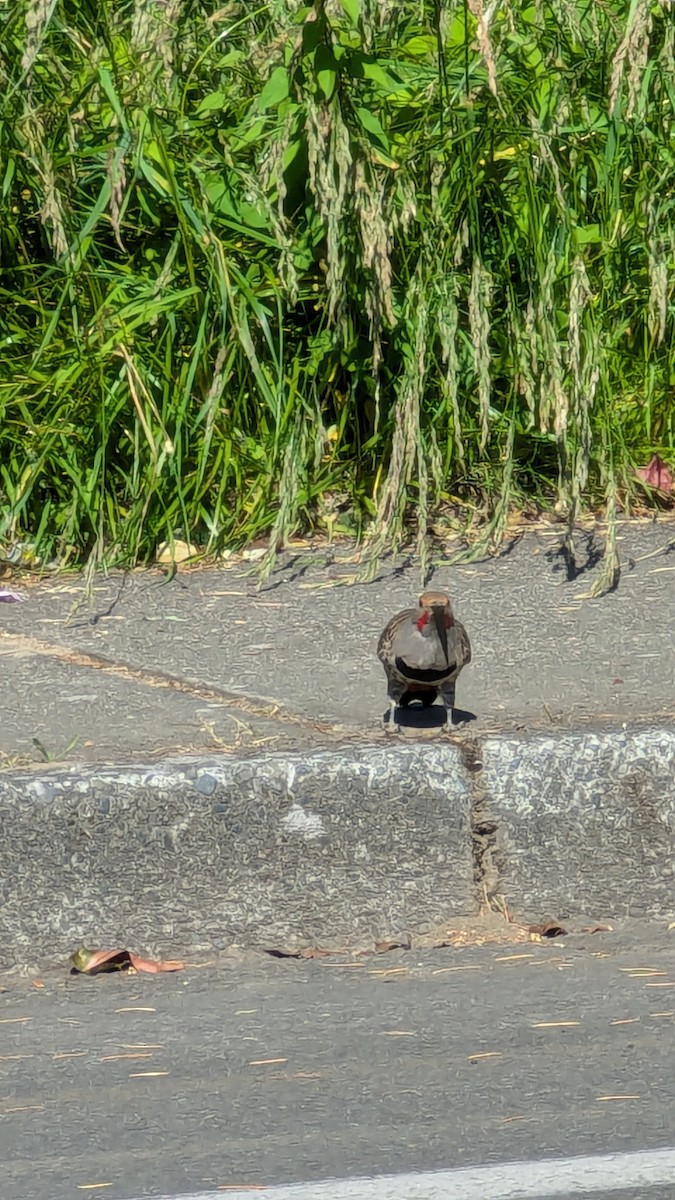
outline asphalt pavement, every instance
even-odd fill
[[[587,596],[600,568],[602,528],[580,531],[575,571],[560,552],[561,528],[542,525],[511,541],[499,557],[458,565],[437,554],[433,585],[448,587],[472,640],[475,660],[458,682],[461,733],[433,748],[421,743],[442,733],[433,710],[391,743],[381,727],[386,688],[374,645],[387,618],[416,599],[421,582],[414,564],[386,562],[372,583],[360,583],[353,549],[297,545],[288,550],[263,588],[242,558],[169,576],[157,569],[10,582],[27,601],[0,607],[2,858],[3,962],[32,964],[52,949],[41,977],[0,975],[0,1156],[6,1200],[259,1197],[265,1200],[540,1200],[546,1196],[670,1200],[675,1196],[675,934],[672,909],[675,526],[664,521],[623,521],[618,535],[623,571],[618,589],[599,600]],[[470,944],[376,954],[346,953],[310,960],[272,957],[249,949],[274,931],[305,947],[311,932],[358,931],[394,932],[512,902],[532,916],[654,914],[653,922],[546,942]],[[111,929],[139,952],[181,945],[190,964],[177,974],[70,977],[63,952],[86,928],[99,943]]]
[[[416,601],[421,585],[418,567],[402,558],[384,564],[372,583],[354,582],[361,568],[352,546],[320,547],[300,544],[283,553],[271,578],[260,588],[256,564],[236,557],[214,567],[180,568],[171,580],[160,568],[97,576],[90,584],[79,575],[11,582],[26,594],[26,603],[0,605],[0,664],[5,702],[0,725],[0,752],[9,763],[52,761],[128,761],[169,754],[283,749],[382,737],[381,719],[387,705],[384,675],[375,653],[378,636],[390,615]],[[602,526],[578,531],[578,567],[571,573],[561,550],[562,526],[542,525],[508,541],[501,555],[472,563],[453,563],[437,551],[432,584],[448,587],[473,643],[474,660],[458,680],[457,703],[468,719],[463,729],[474,737],[496,732],[573,729],[606,722],[638,724],[673,721],[675,664],[675,522],[622,521],[618,533],[623,572],[617,591],[596,600],[587,597],[601,567]],[[432,708],[424,717],[425,730],[411,709],[412,736],[438,736],[442,711]]]
[[[7,1200],[62,1200],[103,1195],[109,1200],[182,1195],[208,1196],[257,1194],[277,1200],[385,1200],[601,1195],[657,1200],[675,1195],[675,1076],[672,1069],[675,1014],[675,932],[662,924],[635,927],[535,943],[470,945],[432,951],[338,956],[308,961],[235,954],[170,975],[105,975],[89,978],[55,971],[41,979],[7,978],[0,1000],[0,1152]]]

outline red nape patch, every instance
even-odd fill
[[[416,620],[416,625],[419,630],[422,631],[429,621],[432,615],[430,611],[426,611]],[[451,615],[446,613],[444,623],[447,630],[454,626],[454,619]]]

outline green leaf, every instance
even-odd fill
[[[326,100],[329,101],[332,97],[335,89],[337,78],[337,73],[335,70],[325,69],[317,72],[317,82]]]
[[[456,16],[450,24],[446,40],[447,47],[463,47],[466,40],[466,26],[463,13],[461,16]]]
[[[91,244],[90,237],[102,215],[109,205],[111,193],[110,179],[105,179],[101,187],[98,198],[88,214],[87,219],[78,233],[74,242],[70,249],[71,260],[79,269]]]
[[[375,84],[381,89],[388,94],[395,93],[407,90],[404,84],[385,71],[379,63],[364,58],[362,64],[363,76]]]
[[[314,57],[314,63],[317,83],[327,102],[332,98],[337,82],[337,64],[332,49],[321,43],[316,49]]]
[[[128,126],[125,114],[116,91],[115,90],[110,72],[104,67],[99,67],[99,77],[102,87],[106,94],[121,127],[126,130]]]
[[[157,192],[165,196],[170,196],[171,192],[169,182],[164,174],[160,173],[145,157],[140,156],[138,162],[139,168],[144,176]]]
[[[208,112],[222,109],[225,105],[226,97],[224,91],[216,91],[205,96],[197,107],[196,114],[198,117]]]
[[[285,148],[282,157],[282,167],[284,171],[289,167],[303,148],[303,143],[301,139],[297,138],[289,142]]]
[[[361,5],[360,0],[341,0],[341,5],[344,11],[351,22],[352,26],[357,27],[359,23],[361,12]]]
[[[385,132],[379,119],[367,109],[359,106],[356,110],[357,115],[362,126],[371,139],[378,143],[379,147],[387,153],[389,152],[389,143]]]
[[[258,98],[258,108],[262,111],[276,107],[289,96],[289,80],[288,73],[285,67],[279,65],[272,73],[263,88]]]
[[[415,35],[400,47],[404,55],[415,57],[421,57],[435,55],[437,51],[437,44],[434,35]]]
[[[599,243],[602,241],[599,223],[582,226],[578,226],[573,229],[573,234],[574,240],[577,246],[587,245],[593,243]]]
[[[9,158],[5,171],[2,187],[2,196],[5,200],[11,188],[15,173],[16,163],[14,158]]]

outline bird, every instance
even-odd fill
[[[453,724],[456,679],[465,665],[471,662],[472,653],[469,638],[465,628],[454,616],[449,595],[444,591],[429,590],[420,595],[418,607],[402,610],[389,621],[379,638],[377,652],[386,674],[389,705],[385,718],[397,729],[396,710],[398,706],[407,708],[411,701],[417,700],[426,708],[433,704],[439,692],[445,706],[447,724]]]

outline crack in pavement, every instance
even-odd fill
[[[94,670],[149,687],[176,691],[196,699],[216,702],[227,708],[237,708],[252,717],[262,718],[297,727],[311,733],[316,739],[328,737],[342,741],[372,735],[372,731],[360,731],[345,725],[304,716],[286,708],[277,702],[267,703],[223,688],[184,679],[162,670],[138,668],[93,652],[74,651],[63,646],[20,634],[8,634],[0,629],[0,644],[7,648],[2,652],[39,656],[66,663],[71,666]]]

